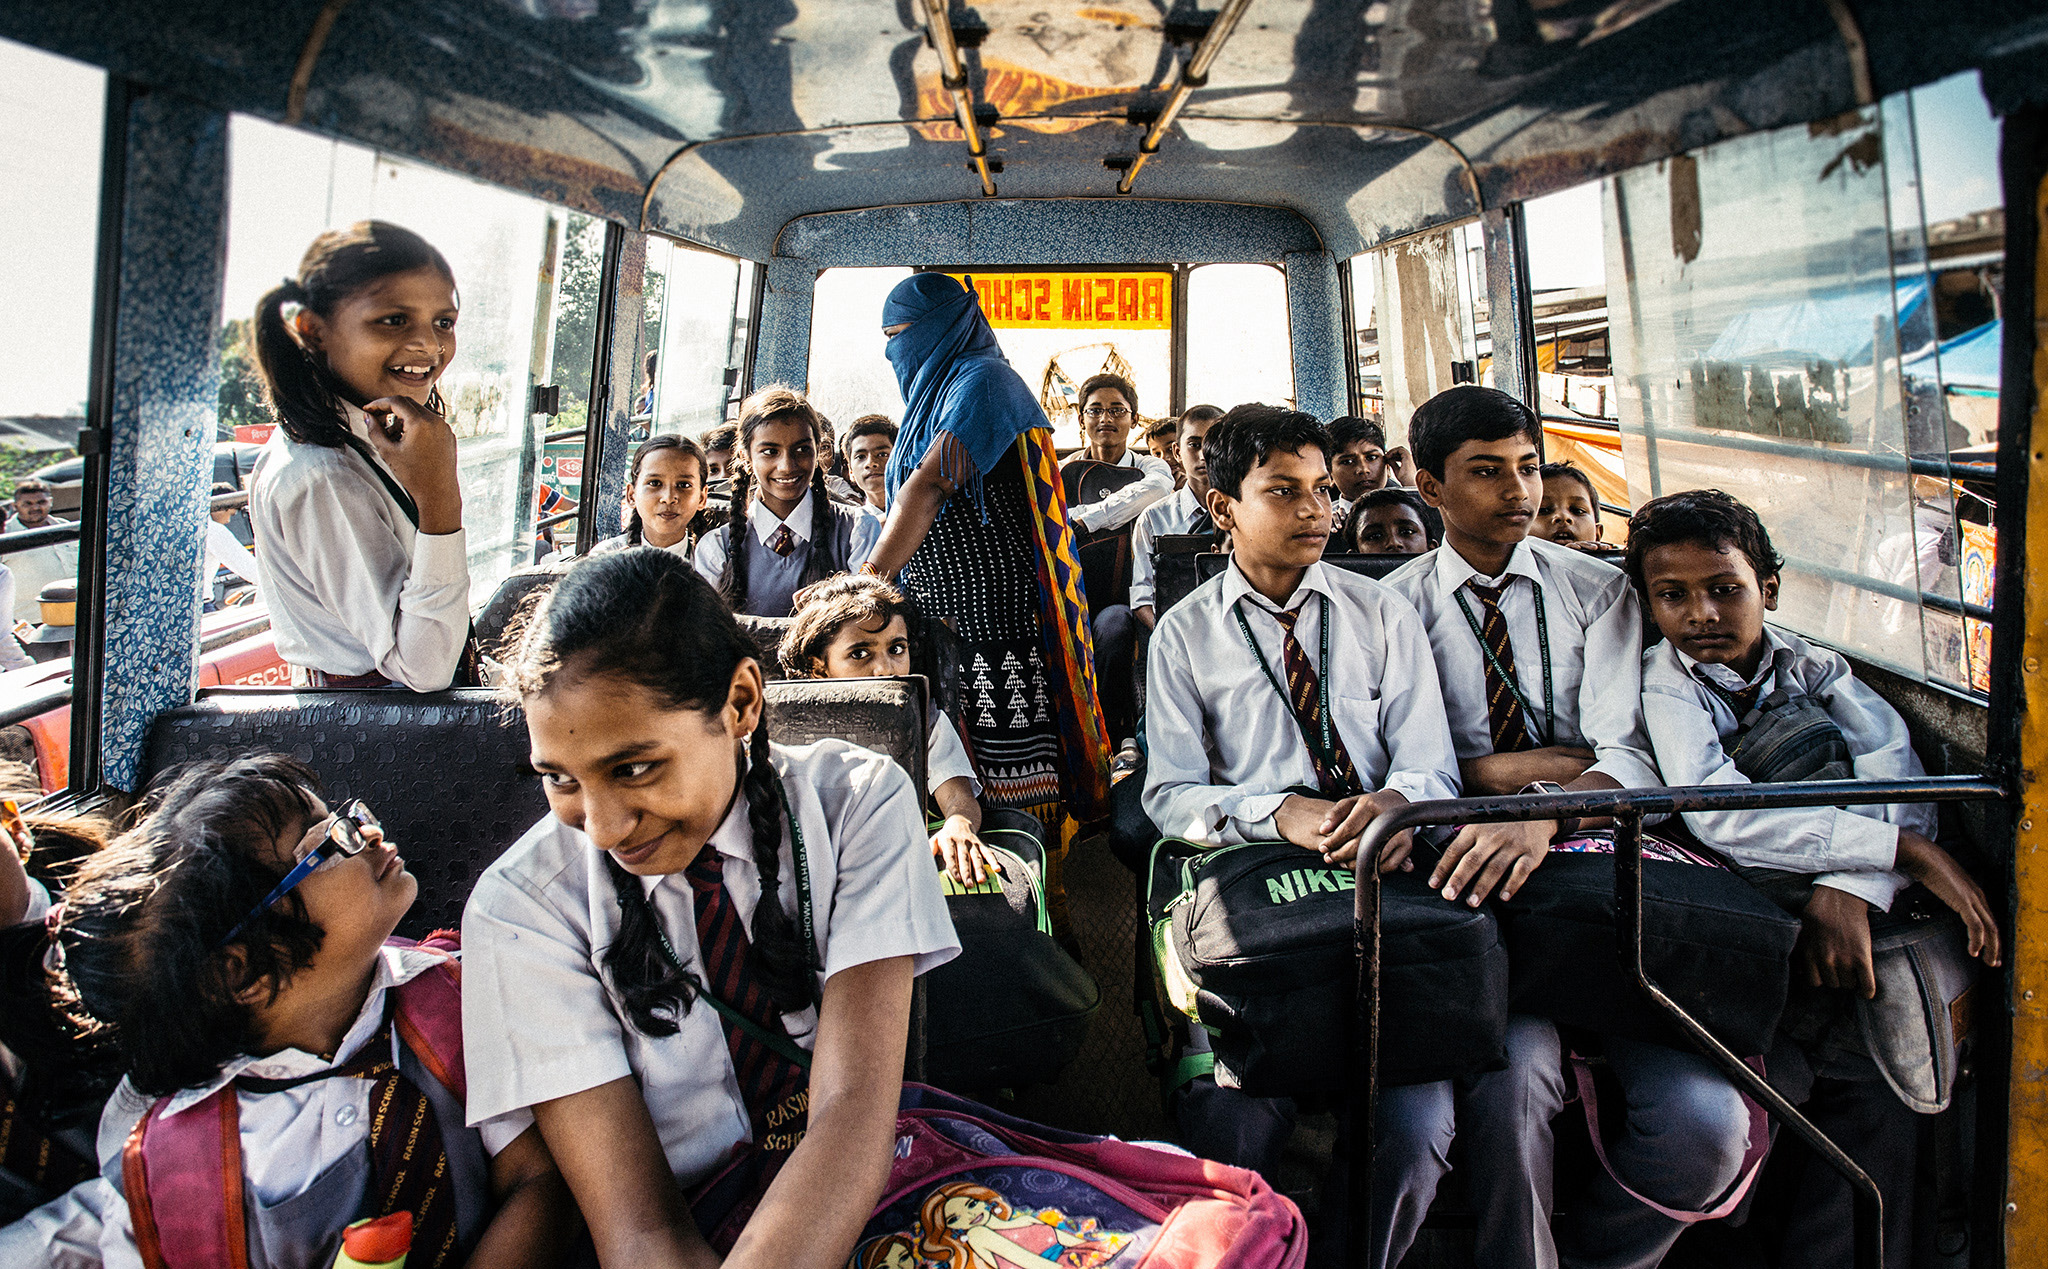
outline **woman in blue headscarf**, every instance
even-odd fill
[[[989,802],[1034,813],[1049,829],[1058,827],[1062,807],[1080,822],[1101,819],[1108,805],[1108,749],[1095,682],[1085,598],[1047,419],[1034,396],[1004,358],[972,291],[944,273],[926,272],[907,278],[891,292],[881,315],[888,351],[906,406],[889,466],[890,516],[865,570],[899,581],[927,613],[947,618],[962,642],[961,729],[974,754]]]

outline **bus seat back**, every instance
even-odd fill
[[[145,780],[179,763],[277,751],[295,757],[313,769],[329,802],[360,796],[376,812],[420,883],[419,895],[397,933],[415,938],[437,928],[458,928],[468,894],[482,871],[549,811],[546,797],[528,761],[529,742],[521,711],[489,689],[458,689],[424,695],[383,689],[285,693],[271,689],[209,688],[193,704],[159,714],[152,724],[142,775]],[[926,688],[921,678],[775,681],[767,685],[771,736],[788,745],[835,737],[888,754],[902,765],[922,794],[926,769]]]

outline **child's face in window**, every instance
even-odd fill
[[[824,676],[830,678],[903,676],[911,673],[906,620],[898,614],[879,627],[862,625],[856,621],[849,621],[841,625],[824,652]]]
[[[1342,449],[1333,457],[1331,474],[1339,495],[1347,500],[1355,500],[1365,493],[1381,487],[1384,483],[1386,455],[1382,447],[1362,439]]]
[[[1215,496],[1217,526],[1231,533],[1233,548],[1246,563],[1272,569],[1305,568],[1319,560],[1330,533],[1332,488],[1323,452],[1312,445],[1295,452],[1275,452],[1245,475],[1238,498]]]
[[[1372,555],[1420,555],[1429,549],[1426,528],[1412,508],[1401,504],[1372,507],[1363,511],[1357,530],[1356,539],[1359,553]]]
[[[758,424],[748,445],[748,462],[762,499],[777,516],[786,517],[809,489],[817,462],[817,440],[810,426],[803,422],[777,419]]]
[[[1755,672],[1763,651],[1764,613],[1777,607],[1778,577],[1758,578],[1750,559],[1732,545],[1685,542],[1653,547],[1644,555],[1643,572],[1651,615],[1662,633],[1677,649],[1700,663],[1728,665],[1746,678]]]
[[[641,518],[643,537],[647,544],[665,548],[681,541],[692,518],[703,509],[708,499],[697,458],[679,450],[666,449],[653,452],[643,461],[632,491],[635,507]]]
[[[1448,456],[1441,480],[1428,471],[1417,471],[1418,488],[1427,502],[1441,508],[1447,535],[1460,535],[1471,541],[1509,547],[1526,537],[1542,494],[1540,458],[1532,437],[1524,432],[1496,441],[1467,441]]]
[[[1544,478],[1542,496],[1532,534],[1563,544],[1599,542],[1604,530],[1598,519],[1597,508],[1584,484],[1569,475]]]

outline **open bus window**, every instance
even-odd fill
[[[1619,428],[1610,351],[1600,182],[1595,181],[1523,204],[1539,403],[1544,426],[1546,460],[1570,462],[1589,475],[1604,502],[1626,509],[1631,502]],[[1626,514],[1601,512],[1605,542],[1620,544],[1626,541]]]
[[[1186,320],[1186,404],[1208,404],[1227,409],[1246,401],[1288,405],[1295,399],[1285,273],[1265,264],[1214,264],[1195,267],[1189,274]]]
[[[1354,347],[1363,413],[1382,422],[1390,447],[1406,444],[1407,422],[1416,407],[1445,388],[1464,382],[1491,383],[1487,303],[1482,235],[1476,221],[1413,235],[1350,259]]]
[[[12,246],[8,260],[9,293],[16,299],[8,314],[8,356],[0,359],[0,499],[11,498],[15,480],[75,455],[74,442],[85,425],[91,343],[106,74],[102,70],[0,39],[0,152],[8,156],[9,178],[0,189],[0,232]],[[74,518],[80,498],[76,475],[53,490],[56,514]],[[18,587],[16,610],[5,616],[34,619],[36,586]]]
[[[512,568],[532,559],[532,482],[524,469],[537,460],[527,439],[529,386],[546,380],[554,278],[543,266],[550,258],[555,213],[545,203],[396,158],[238,115],[231,118],[229,229],[224,305],[221,439],[261,440],[268,436],[249,329],[257,301],[282,276],[293,274],[306,247],[321,231],[373,217],[414,229],[443,252],[454,271],[462,303],[458,355],[440,384],[457,437],[473,595],[487,595]]]
[[[881,333],[883,305],[890,291],[913,271],[906,267],[830,268],[819,273],[814,294],[806,392],[812,404],[841,428],[864,414],[883,414],[900,423],[903,401],[886,353],[887,340]]]
[[[1950,303],[1950,334],[1942,330],[1944,274],[1992,269],[2003,217],[1997,201],[1995,133],[1971,78],[1937,85],[1831,121],[1730,140],[1610,179],[1604,193],[1616,386],[1632,488],[1638,501],[1667,491],[1718,486],[1758,509],[1787,560],[1777,621],[1920,678],[1984,687],[1989,635],[1950,611],[1958,600],[1989,604],[1991,538],[1981,499],[1948,475],[1951,458],[1988,457],[1986,424],[1948,384],[1995,393],[1995,332],[1952,329],[1970,316],[1968,303]],[[1972,356],[1972,332],[1993,349],[1989,382]]]
[[[682,434],[695,438],[724,420],[732,387],[726,380],[742,269],[736,258],[657,237],[648,243],[646,344],[655,360],[653,375],[644,372],[634,402],[635,431],[637,435]]]

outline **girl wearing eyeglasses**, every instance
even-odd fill
[[[164,1265],[245,1263],[253,1269],[324,1269],[334,1263],[345,1227],[364,1216],[411,1215],[410,1269],[476,1264],[542,1266],[564,1263],[576,1223],[569,1196],[530,1118],[514,1116],[476,1130],[464,1126],[460,989],[450,940],[417,947],[391,938],[419,888],[371,812],[357,801],[332,810],[320,800],[311,770],[279,754],[177,768],[160,780],[141,823],[82,864],[52,925],[64,996],[73,1010],[112,1038],[128,1071],[103,1111],[98,1136],[102,1174],[0,1234],[0,1262],[157,1269]]]
[[[645,547],[591,558],[568,572],[537,611],[505,671],[524,708],[532,753],[553,811],[484,872],[465,907],[465,1008],[470,1119],[484,1126],[531,1113],[581,1208],[601,1263],[610,1269],[702,1266],[843,1267],[889,1176],[914,975],[953,958],[959,949],[924,833],[918,790],[890,758],[833,739],[795,747],[770,743],[756,650],[711,586],[671,553]],[[685,1196],[731,1166],[750,1202],[693,1212]]]

